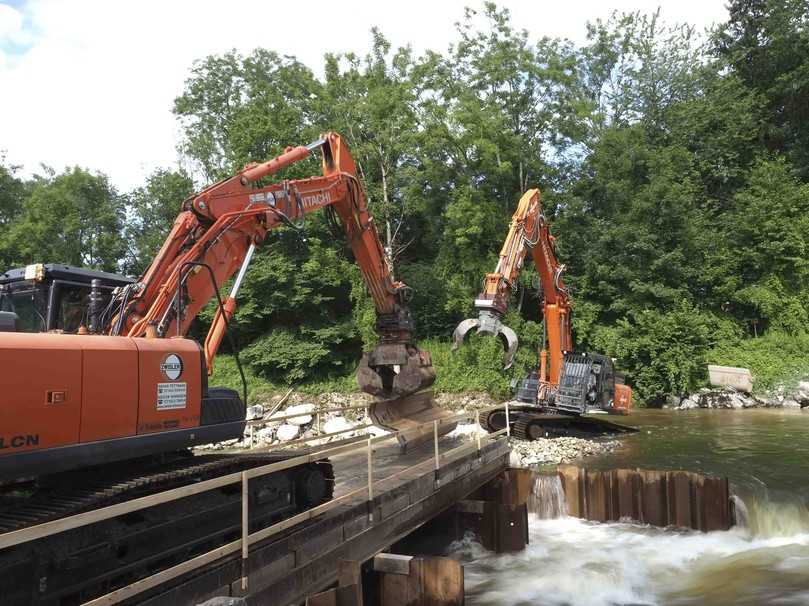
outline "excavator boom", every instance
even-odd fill
[[[557,383],[562,364],[561,352],[572,349],[572,339],[570,329],[570,299],[562,278],[565,267],[558,262],[555,251],[555,242],[541,208],[539,189],[530,189],[522,196],[513,215],[508,233],[501,249],[498,262],[494,272],[486,275],[483,290],[474,301],[479,317],[463,320],[453,332],[453,349],[460,347],[471,330],[476,329],[477,333],[500,337],[505,346],[504,365],[506,369],[512,365],[518,346],[518,339],[515,332],[503,324],[503,319],[508,309],[511,295],[528,254],[530,250],[540,278],[544,302],[544,316],[551,355],[550,380]]]

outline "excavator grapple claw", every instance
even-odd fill
[[[453,343],[452,350],[455,351],[462,345],[468,333],[473,329],[478,328],[480,324],[478,319],[474,318],[469,318],[460,322],[453,333]]]
[[[470,318],[460,322],[453,333],[453,351],[457,350],[463,343],[467,335],[475,328],[477,334],[496,336],[500,338],[504,346],[504,370],[509,369],[513,363],[519,343],[516,333],[509,327],[503,324],[500,316],[496,313],[489,310],[480,310],[478,318]]]
[[[361,389],[377,398],[369,408],[369,415],[375,424],[387,430],[400,432],[398,439],[402,449],[431,440],[433,435],[433,422],[445,420],[451,413],[438,407],[431,391],[426,389],[434,383],[436,376],[429,352],[418,349],[415,345],[400,343],[382,343],[363,356],[357,375]],[[439,436],[449,432],[455,427],[455,423],[439,422]]]

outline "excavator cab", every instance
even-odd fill
[[[108,305],[115,288],[132,283],[131,279],[120,275],[59,264],[35,264],[21,268],[11,269],[0,275],[0,332],[59,332],[69,334],[76,334],[82,326],[86,327],[91,323],[90,312],[93,305],[100,312]]]
[[[518,401],[533,404],[540,404],[547,410],[564,414],[579,415],[594,411],[603,411],[612,414],[627,414],[631,405],[631,389],[623,383],[623,377],[615,372],[614,364],[611,358],[601,354],[577,352],[567,352],[564,356],[564,361],[558,389],[542,402],[537,402],[541,382],[536,372],[530,374],[517,386],[516,397]]]

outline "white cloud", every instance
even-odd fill
[[[35,170],[41,161],[58,169],[73,163],[105,172],[121,190],[138,185],[153,168],[176,164],[177,125],[170,110],[194,60],[234,48],[244,53],[261,46],[295,56],[319,72],[325,51],[366,51],[370,42],[369,29],[377,24],[394,45],[412,44],[417,53],[429,48],[443,51],[454,38],[454,23],[462,17],[464,4],[478,4],[473,0],[413,0],[403,3],[357,0],[322,2],[185,1],[31,0],[18,10],[0,3],[0,150],[7,149],[9,161],[24,164],[27,171]],[[515,27],[528,29],[532,36],[563,36],[582,41],[587,20],[607,16],[612,11],[655,10],[660,0],[614,0],[608,4],[595,0],[559,2],[519,1],[501,2],[511,9]],[[680,1],[663,4],[663,17],[669,21],[688,21],[702,28],[726,18],[724,0]]]
[[[0,4],[0,41],[19,33],[22,29],[23,21],[23,16],[19,11],[8,5],[4,4]]]

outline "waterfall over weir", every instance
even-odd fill
[[[568,513],[562,483],[558,475],[537,475],[534,480],[531,495],[528,502],[528,508],[530,513],[535,515],[538,519],[553,519],[565,516]]]

